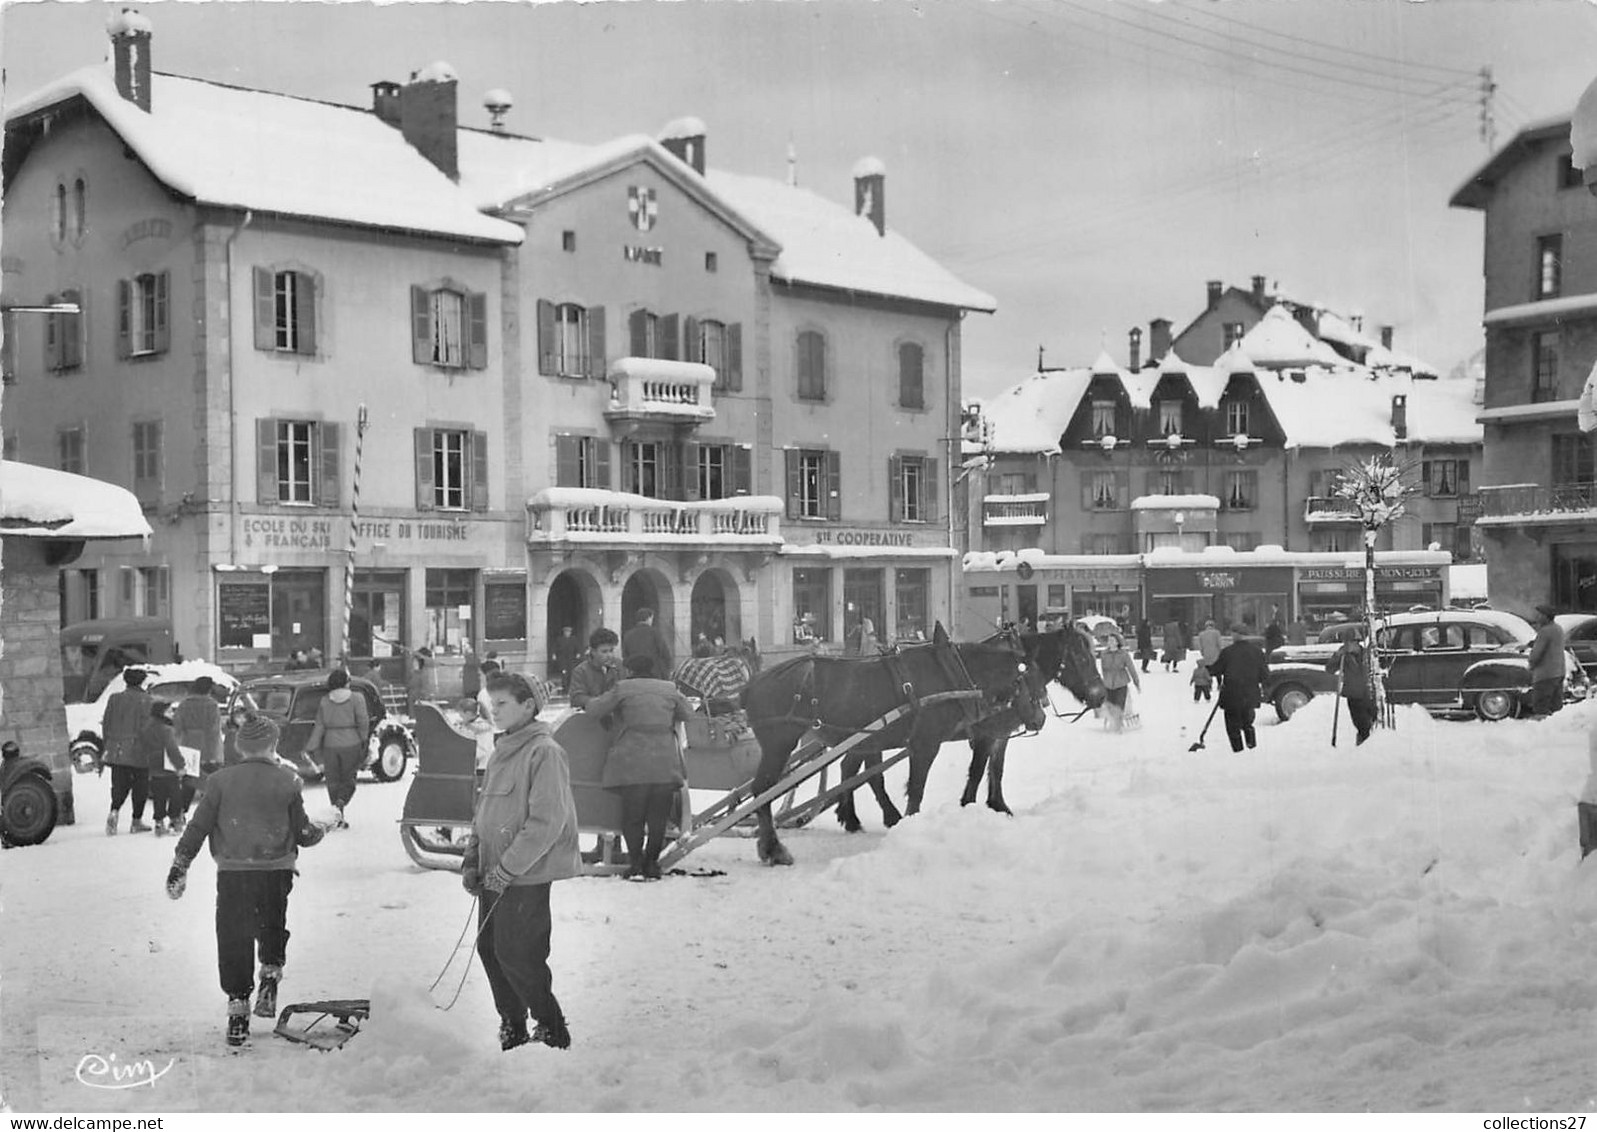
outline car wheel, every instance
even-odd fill
[[[1293,685],[1278,690],[1274,699],[1274,706],[1280,720],[1284,722],[1290,719],[1292,715],[1306,705],[1313,697],[1311,692],[1300,686]]]
[[[13,782],[0,802],[0,823],[9,842],[19,846],[33,845],[43,842],[53,830],[57,821],[57,801],[52,787],[40,778],[29,776]]]
[[[402,739],[394,737],[383,740],[372,766],[372,773],[378,781],[387,782],[396,780],[403,776],[408,760],[408,750]]]
[[[1514,693],[1503,690],[1489,690],[1480,694],[1476,701],[1476,713],[1479,718],[1486,721],[1498,721],[1512,717],[1517,711],[1517,698]]]

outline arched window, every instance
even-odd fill
[[[80,177],[75,180],[74,186],[73,201],[74,214],[73,218],[74,234],[77,239],[82,239],[86,232],[86,181]]]
[[[67,191],[64,184],[58,183],[55,188],[55,194],[53,216],[53,232],[55,240],[62,241],[66,238],[67,230]]]

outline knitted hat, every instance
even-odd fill
[[[267,717],[257,714],[249,717],[239,728],[236,739],[237,748],[241,754],[246,755],[270,753],[275,750],[279,735],[279,729],[275,723]]]

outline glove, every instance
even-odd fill
[[[496,865],[482,881],[482,887],[487,891],[497,895],[502,893],[515,877],[509,873],[500,865]]]
[[[480,895],[483,885],[483,881],[480,872],[475,866],[468,862],[462,869],[462,883],[465,891],[474,896]]]
[[[175,863],[170,870],[166,882],[166,890],[169,898],[175,901],[183,896],[186,886],[186,867]]]

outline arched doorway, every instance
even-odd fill
[[[712,641],[735,642],[742,638],[741,613],[737,585],[728,572],[713,568],[700,576],[693,588],[690,601],[691,614],[690,643],[696,646],[702,636]]]
[[[547,644],[550,675],[557,675],[560,657],[562,630],[569,625],[578,659],[587,650],[587,637],[602,619],[602,604],[597,582],[589,575],[579,570],[567,570],[558,575],[549,585],[544,633]]]
[[[673,650],[679,657],[683,655],[675,625],[669,582],[659,572],[643,568],[630,576],[622,589],[622,624],[616,630],[623,634],[636,623],[637,614],[640,609],[649,608],[655,612],[655,624],[673,645]]]

